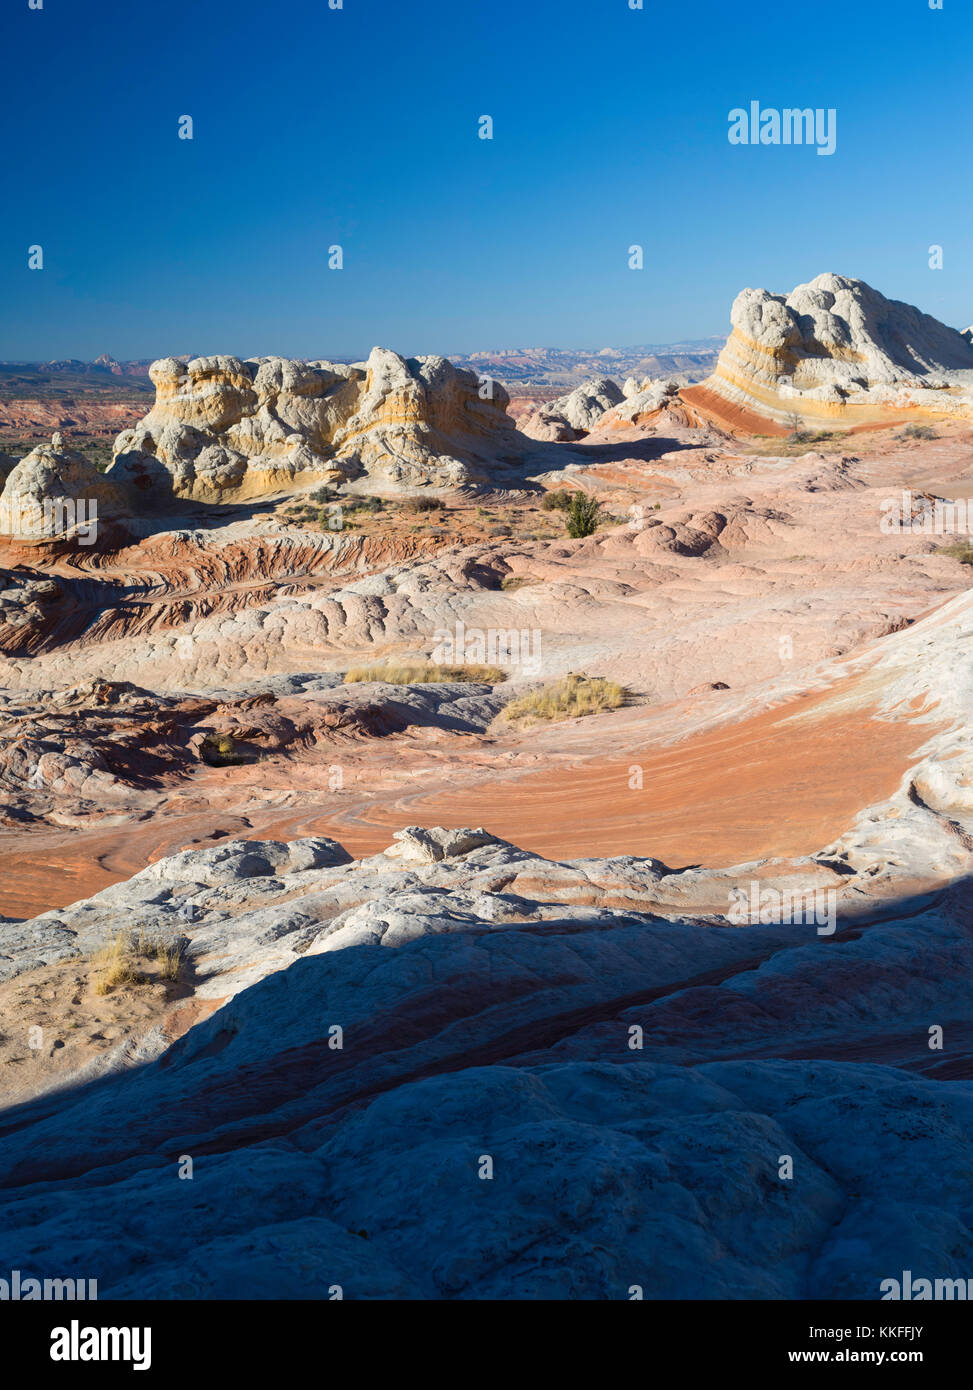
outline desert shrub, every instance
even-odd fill
[[[570,674],[564,678],[513,700],[503,709],[503,717],[509,720],[560,720],[588,715],[619,707],[624,704],[628,694],[624,687],[599,677],[591,677],[581,674]]]
[[[572,496],[566,513],[565,520],[568,535],[573,538],[585,537],[595,533],[600,521],[600,505],[596,499],[578,490]]]
[[[309,495],[311,501],[320,505],[328,502],[334,499],[335,495],[332,490],[328,485],[322,485],[311,492]]]
[[[542,510],[549,511],[559,510],[567,512],[571,501],[571,493],[560,489],[546,493],[541,503]]]
[[[500,588],[508,592],[517,590],[523,587],[535,584],[540,582],[536,577],[528,574],[520,575],[507,574],[501,581]]]
[[[826,430],[820,430],[816,431],[800,431],[795,438],[795,442],[800,443],[820,443],[832,441],[839,436],[835,432]]]
[[[448,666],[429,663],[396,666],[386,666],[378,665],[349,669],[344,678],[345,683],[376,681],[404,685],[434,683],[454,683],[467,682],[487,684],[498,684],[506,679],[505,673],[495,667],[472,665]]]
[[[210,733],[205,736],[201,749],[203,760],[213,766],[226,766],[242,764],[252,760],[250,756],[239,749],[232,734],[222,734]]]
[[[973,542],[963,542],[943,547],[940,547],[936,553],[942,555],[959,560],[961,564],[973,565]]]
[[[418,496],[409,499],[406,503],[408,510],[415,512],[427,512],[435,510],[440,510],[446,508],[444,503],[439,497],[423,496]]]
[[[899,440],[924,440],[935,439],[939,436],[931,426],[913,423],[908,425],[895,437]]]
[[[142,959],[156,961],[159,967],[159,973],[164,979],[173,980],[178,979],[182,957],[182,947],[179,943],[161,941],[157,939],[148,938],[142,929],[132,938],[131,945],[133,952]]]

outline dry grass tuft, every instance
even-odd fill
[[[140,986],[158,980],[177,981],[179,976],[181,963],[181,948],[177,945],[168,945],[148,939],[141,930],[137,934],[121,932],[101,950],[93,954],[91,979],[94,994],[104,996],[124,986]],[[158,968],[153,976],[148,975],[142,966],[153,961]]]
[[[372,666],[349,669],[344,678],[345,683],[370,682],[382,682],[404,685],[431,683],[462,683],[499,684],[506,679],[505,673],[496,667],[473,665],[449,666],[430,663],[395,666]]]
[[[522,720],[533,722],[540,720],[561,720],[589,715],[620,707],[625,703],[628,693],[623,686],[599,677],[591,677],[581,674],[570,674],[564,678],[518,698],[509,703],[502,712],[502,717],[509,720]]]
[[[105,995],[124,985],[139,985],[146,982],[145,974],[136,968],[135,959],[125,935],[120,933],[114,940],[92,957],[92,977],[94,993],[98,995]]]

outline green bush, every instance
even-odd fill
[[[573,538],[585,537],[595,533],[600,521],[600,505],[596,499],[578,491],[572,495],[565,519],[568,535]]]
[[[571,501],[571,493],[560,489],[546,493],[541,503],[541,508],[546,511],[560,510],[567,511]]]

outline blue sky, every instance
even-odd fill
[[[348,0],[335,12],[322,0],[45,0],[41,12],[4,0],[4,138],[0,145],[0,358],[151,357],[178,352],[358,356],[378,342],[408,355],[518,345],[609,346],[724,334],[733,297],[745,285],[784,291],[826,269],[859,277],[962,328],[973,321],[970,63],[973,11],[970,1],[868,0],[646,2],[641,12],[618,0]],[[837,108],[837,153],[825,158],[808,148],[729,145],[728,112],[755,99],[765,106]],[[27,270],[27,246],[44,246],[44,270]],[[628,269],[628,246],[644,246],[644,270]],[[476,138],[480,115],[494,117],[494,140]],[[178,118],[193,116],[194,140],[177,139]],[[328,247],[343,246],[344,269],[328,270]],[[929,269],[929,245],[943,246],[944,269]]]

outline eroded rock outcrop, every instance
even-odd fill
[[[531,413],[520,425],[522,432],[532,438],[543,441],[570,442],[582,438],[591,431],[607,410],[620,403],[624,398],[622,389],[612,379],[602,377],[586,381],[569,393],[541,406]]]
[[[334,840],[240,841],[171,856],[74,908],[4,928],[4,967],[75,959],[135,920],[150,939],[179,948],[196,988],[187,1027],[167,1017],[147,1035],[103,1054],[63,1089],[22,1106],[0,1137],[0,1260],[39,1278],[76,1266],[79,1248],[102,1297],[272,1297],[421,1298],[613,1299],[734,1297],[875,1299],[889,1270],[918,1269],[954,1276],[969,1267],[973,1098],[962,1042],[943,1053],[929,1052],[928,1018],[948,1017],[961,1040],[969,1015],[971,968],[962,891],[906,904],[860,931],[844,920],[830,945],[807,923],[758,923],[729,930],[724,921],[655,913],[650,902],[672,875],[654,860],[546,862],[478,831],[408,828],[399,843],[436,845],[439,853],[406,863],[385,853],[353,864]],[[160,1182],[160,1162],[185,1151],[194,1157],[192,1221],[181,1184]],[[643,893],[644,905],[619,911],[603,905],[606,885]],[[797,1155],[798,1181],[779,1181],[780,1154]],[[486,1196],[477,1172],[487,1153],[496,1176]]]
[[[477,377],[436,356],[407,359],[377,347],[363,365],[292,361],[276,357],[244,361],[228,356],[197,358],[186,363],[170,358],[153,363],[150,374],[157,390],[156,404],[142,422],[118,436],[110,477],[129,483],[150,502],[174,496],[200,501],[243,500],[321,482],[339,484],[357,479],[387,490],[460,486],[520,462],[524,449],[505,410],[509,397],[496,382],[483,391]]]
[[[88,534],[98,523],[122,518],[130,512],[124,490],[103,476],[82,454],[65,446],[61,434],[54,433],[51,444],[38,445],[9,472],[0,497],[0,533],[18,539],[51,539]]]
[[[915,415],[936,418],[973,417],[973,346],[963,334],[906,303],[887,299],[863,281],[827,273],[783,296],[760,289],[744,289],[731,310],[732,331],[713,375],[703,384],[683,390],[683,398],[711,412],[718,422],[758,432],[781,432],[793,427],[793,417],[837,428]]]

